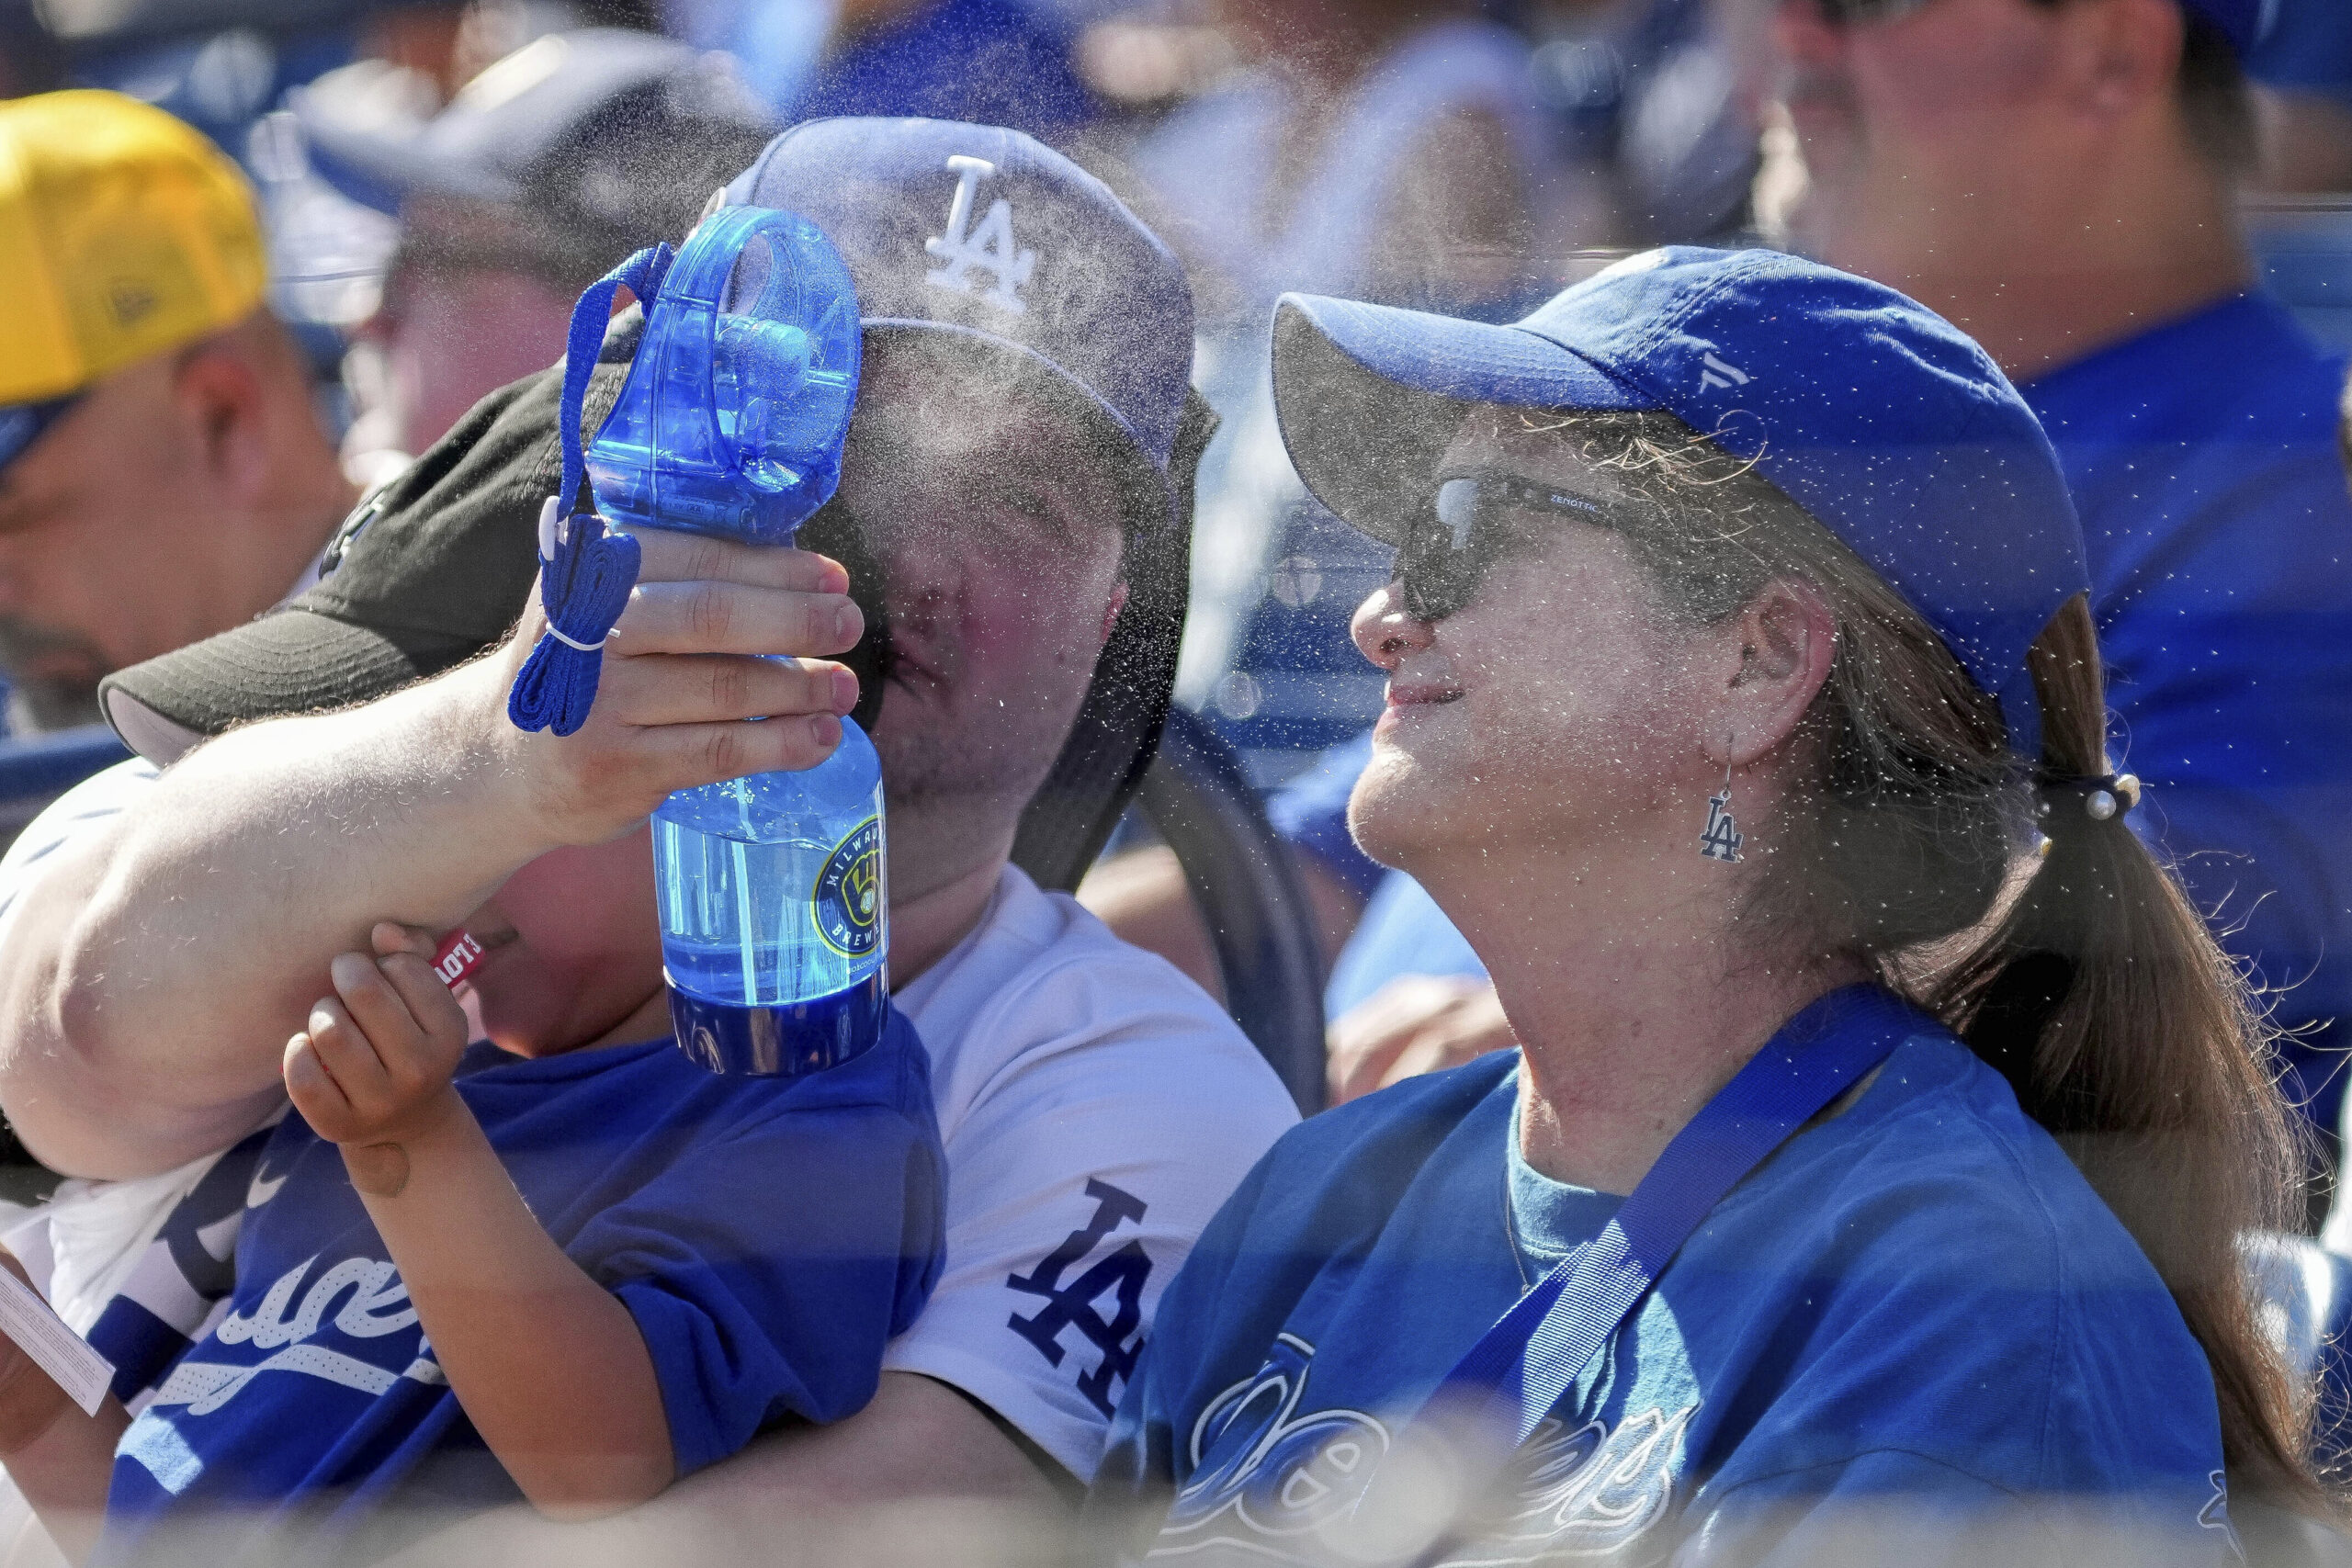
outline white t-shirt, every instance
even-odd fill
[[[1211,1216],[1297,1112],[1274,1074],[1218,1004],[1160,957],[1124,942],[1067,895],[1044,893],[1021,871],[1008,866],[978,929],[895,997],[932,1052],[935,1101],[949,1168],[944,1275],[925,1313],[886,1353],[885,1368],[936,1376],[984,1402],[1084,1481],[1093,1476],[1109,1420],[1159,1295]]]
[[[1278,1079],[1220,1006],[1161,958],[1124,942],[1067,895],[1044,893],[1020,870],[1007,867],[977,930],[895,998],[926,1041],[949,1176],[944,1276],[922,1318],[888,1348],[885,1366],[948,1382],[995,1411],[1081,1480],[1091,1479],[1114,1408],[1159,1297],[1213,1213],[1297,1113]],[[125,1185],[74,1183],[61,1190],[50,1231],[92,1261],[76,1269],[59,1258],[60,1312],[79,1327],[93,1322],[121,1276],[97,1260],[134,1260],[208,1161],[153,1180],[151,1201],[122,1202]],[[49,807],[0,861],[0,943],[8,940],[21,895],[58,850],[101,828],[155,782],[154,766],[134,760],[100,773]]]

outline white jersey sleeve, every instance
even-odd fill
[[[888,1349],[885,1368],[927,1374],[957,1387],[1004,1418],[1082,1481],[1092,1478],[1111,1417],[1146,1337],[1158,1299],[1211,1216],[1297,1112],[1273,1073],[1216,1001],[1160,958],[1123,942],[1068,897],[1044,895],[1020,872],[1009,869],[980,930],[898,996],[929,1046],[949,1173],[944,1272],[925,1314]]]
[[[59,851],[87,840],[145,793],[160,775],[155,764],[135,757],[105,769],[73,787],[43,809],[21,832],[0,857],[0,941],[6,941],[20,895],[45,871]]]

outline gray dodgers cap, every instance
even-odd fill
[[[1080,395],[1146,460],[1163,492],[1190,378],[1193,321],[1191,288],[1177,257],[1097,177],[1028,136],[1006,129],[931,119],[870,118],[816,120],[784,132],[724,192],[724,200],[792,210],[817,223],[849,263],[865,329],[939,333],[1008,351]]]

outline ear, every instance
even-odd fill
[[[232,494],[247,498],[259,492],[269,479],[269,445],[266,429],[268,392],[255,367],[231,344],[216,341],[197,346],[186,354],[173,378],[173,397],[185,426],[213,480]]]
[[[1104,612],[1100,630],[1100,640],[1102,645],[1107,645],[1119,617],[1130,599],[1130,587],[1125,581],[1115,583]]]
[[[1743,767],[1780,748],[1794,732],[1829,675],[1836,650],[1837,623],[1816,590],[1802,581],[1776,580],[1767,585],[1722,631],[1739,641],[1724,652],[1736,658],[1724,688],[1718,732],[1706,739],[1710,757]]]
[[[2061,36],[2060,56],[2077,106],[2100,118],[2112,118],[2139,110],[2152,100],[2169,101],[2184,47],[2185,27],[2182,11],[2172,0],[2100,0],[2095,4],[2066,6],[2052,16]]]

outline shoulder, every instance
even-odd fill
[[[2030,381],[2021,390],[2064,451],[2070,443],[2143,440],[2218,443],[2243,460],[2248,445],[2284,443],[2334,448],[2346,369],[2346,356],[2316,341],[2276,299],[2256,294],[2236,296],[2094,352]]]
[[[1906,1267],[1976,1291],[2017,1287],[2062,1288],[2087,1270],[2119,1269],[2153,1283],[2154,1275],[2127,1233],[2050,1134],[2024,1113],[2007,1082],[1947,1031],[1925,1028],[1898,1046],[1849,1112],[1807,1130],[1724,1205],[1723,1213],[1783,1202],[1797,1187],[1812,1191],[1817,1208],[1810,1223],[1849,1257],[1878,1249],[1907,1258]],[[1997,1254],[2000,1266],[1987,1273],[1984,1254]]]
[[[156,764],[135,756],[114,764],[75,784],[44,808],[12,842],[0,861],[0,875],[16,872],[133,806],[152,789],[161,775]]]
[[[1804,1133],[1712,1215],[1691,1254],[1715,1279],[1735,1278],[1758,1323],[1802,1324],[1806,1343],[1767,1427],[1783,1429],[1759,1448],[1816,1458],[1827,1432],[1858,1446],[1911,1444],[2005,1484],[2037,1487],[2098,1486],[2154,1474],[2199,1474],[2219,1433],[2209,1367],[2165,1286],[2136,1242],[2048,1133],[2025,1117],[2005,1080],[1939,1029],[1907,1040],[1849,1112]]]
[[[899,998],[929,1048],[944,1121],[1019,1083],[1092,1078],[1150,1108],[1209,1102],[1247,1122],[1276,1114],[1282,1126],[1295,1119],[1278,1080],[1224,1009],[1166,961],[1122,941],[1068,895],[1043,893],[1019,870],[1009,868],[982,927],[937,966],[903,988]]]

